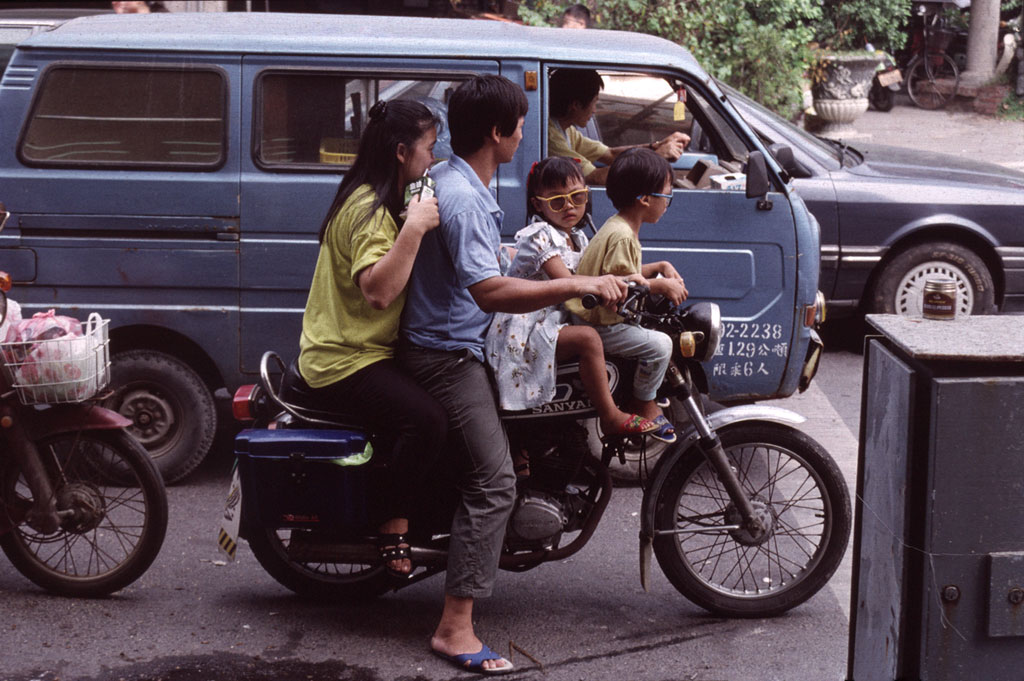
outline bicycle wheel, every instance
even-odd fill
[[[61,525],[55,533],[43,534],[22,523],[0,538],[0,548],[23,575],[43,588],[62,595],[82,597],[103,596],[123,588],[139,578],[155,559],[163,543],[168,517],[166,493],[158,471],[146,452],[132,437],[122,430],[95,430],[49,436],[36,442],[53,487],[57,511],[61,514]],[[25,509],[32,504],[32,492],[23,474],[13,469],[4,481],[0,496],[10,508]]]
[[[959,71],[954,61],[944,53],[929,53],[926,58],[917,57],[908,70],[907,83],[908,95],[915,104],[923,109],[934,110],[944,107],[955,97],[959,82]]]

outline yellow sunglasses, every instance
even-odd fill
[[[548,207],[555,212],[560,212],[566,209],[570,203],[574,206],[579,207],[586,205],[588,200],[589,190],[587,187],[568,194],[558,195],[547,197],[533,197],[539,200],[547,202]]]

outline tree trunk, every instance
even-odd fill
[[[998,29],[999,25],[999,0],[973,0],[971,4],[967,51],[967,69],[962,75],[961,84],[970,87],[978,87],[993,77],[997,58]]]

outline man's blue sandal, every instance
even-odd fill
[[[660,415],[655,418],[651,419],[655,424],[659,426],[657,430],[647,433],[646,434],[660,441],[671,444],[675,442],[677,438],[674,428],[664,415]]]
[[[448,655],[432,648],[432,652],[439,657],[449,662],[461,670],[487,675],[496,675],[509,673],[514,670],[514,666],[509,662],[504,666],[492,669],[484,668],[483,663],[490,660],[500,660],[504,659],[502,655],[496,653],[484,643],[481,651],[474,654],[468,654]]]

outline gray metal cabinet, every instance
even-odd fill
[[[848,676],[850,681],[1024,679],[1024,460],[1024,317],[975,317],[952,321],[915,320],[885,314],[867,318],[882,335],[868,340],[865,356],[859,460]]]

